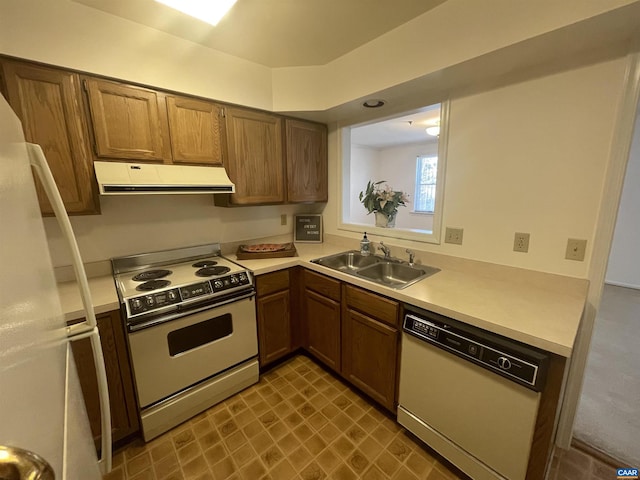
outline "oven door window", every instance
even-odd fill
[[[167,340],[170,356],[172,357],[233,334],[233,324],[231,314],[227,313],[226,314],[172,331],[167,334]]]

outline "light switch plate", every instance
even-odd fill
[[[445,243],[449,243],[453,244],[462,245],[463,239],[463,228],[458,228],[446,227],[445,238]]]
[[[281,214],[281,224],[282,226],[287,225],[287,215],[285,214]]]
[[[581,239],[575,239],[569,238],[567,244],[565,258],[569,260],[584,261],[586,250],[587,240]]]

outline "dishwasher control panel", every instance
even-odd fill
[[[421,314],[407,313],[404,318],[403,327],[404,331],[424,341],[499,374],[515,382],[537,391],[542,389],[544,378],[543,374],[547,361],[546,355],[517,343],[487,332],[471,328],[466,329],[458,325],[453,325],[449,318],[440,317],[447,322],[443,322],[436,318],[424,318]]]

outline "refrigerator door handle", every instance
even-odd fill
[[[86,316],[86,322],[68,328],[69,339],[74,340],[86,337],[90,338],[94,356],[94,361],[98,382],[101,416],[101,457],[99,462],[102,473],[106,474],[111,470],[112,456],[111,416],[110,411],[108,388],[102,348],[100,342],[91,295],[85,270],[71,224],[56,184],[41,147],[36,144],[26,143],[30,163],[36,172],[51,204],[58,223],[71,252],[73,267],[78,284]]]

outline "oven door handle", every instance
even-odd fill
[[[252,291],[243,295],[236,296],[213,304],[209,303],[197,308],[190,308],[187,310],[181,310],[177,313],[146,321],[134,324],[130,323],[128,325],[128,332],[134,332],[176,319],[177,318],[183,317],[188,314],[192,314],[211,309],[232,303],[251,298],[256,296],[256,293],[253,289]]]

